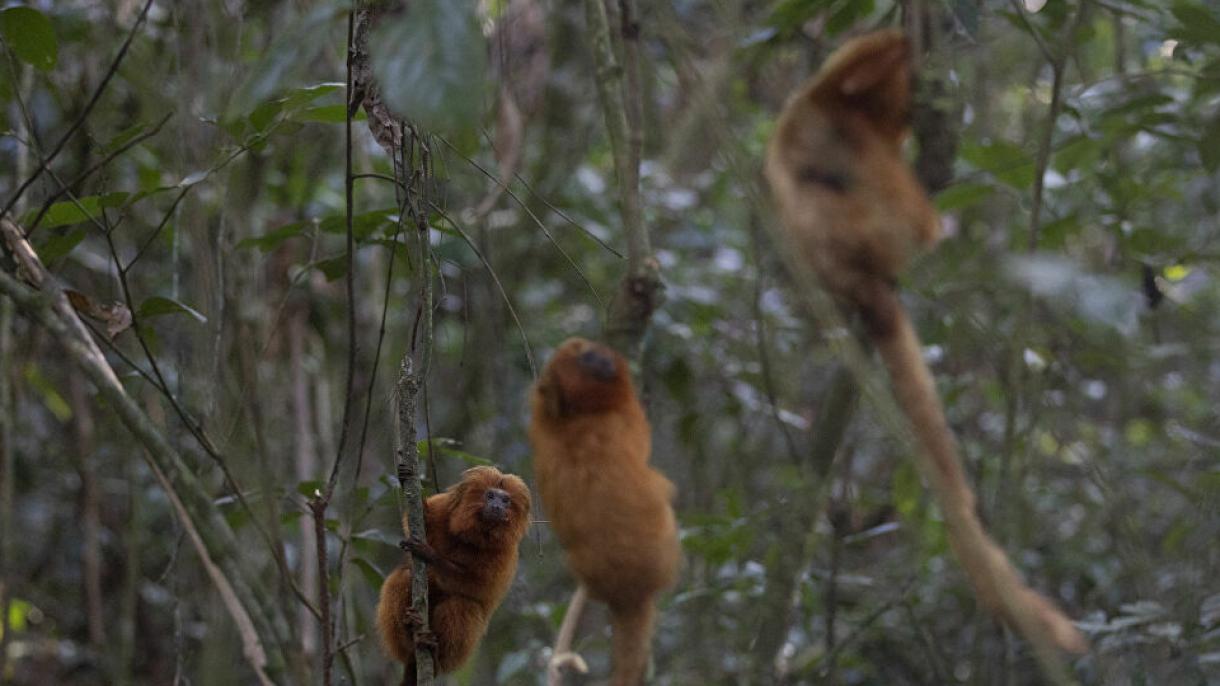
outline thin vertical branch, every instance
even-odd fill
[[[640,28],[633,0],[620,0],[620,38],[626,74],[615,58],[614,40],[603,0],[585,0],[586,12],[596,69],[596,84],[611,145],[618,184],[618,196],[627,255],[626,274],[610,305],[605,328],[606,341],[629,358],[638,358],[639,347],[653,312],[660,304],[663,288],[659,274],[659,266],[653,258],[649,232],[644,223],[639,188],[639,164],[643,137],[638,130],[640,90],[638,49]],[[634,113],[634,123],[628,112]]]
[[[102,557],[100,549],[101,526],[100,522],[98,486],[93,444],[95,431],[93,416],[86,394],[85,381],[76,375],[72,375],[68,380],[77,465],[81,482],[81,514],[80,521],[83,537],[81,552],[82,582],[84,590],[87,625],[90,646],[100,652],[104,650],[106,640],[101,578],[102,574]]]
[[[399,378],[395,390],[397,425],[396,438],[397,474],[407,530],[403,532],[416,541],[426,541],[420,462],[417,438],[416,417],[416,397],[421,387],[421,377],[416,375],[410,351],[402,359]],[[421,559],[413,554],[410,558],[412,573],[412,612],[421,622],[416,634],[430,632],[428,597],[427,564]],[[433,654],[419,641],[415,642],[416,682],[419,686],[431,686],[434,676]]]
[[[13,356],[14,303],[9,297],[0,294],[0,675],[5,674],[8,643],[13,635],[9,621],[9,610],[12,593],[12,562],[15,558],[12,533],[14,491],[12,482],[15,474],[12,434],[14,425],[14,395],[11,387]]]
[[[353,224],[354,204],[353,197],[355,180],[353,176],[353,113],[349,108],[345,123],[345,206],[346,272],[345,285],[348,308],[347,312],[348,344],[346,388],[339,440],[335,458],[324,495],[327,500],[333,495],[343,457],[351,420],[351,411],[355,400],[354,382],[357,351],[356,326],[356,300],[354,290],[355,267],[354,260],[355,249]],[[355,13],[353,9],[348,15],[346,76],[347,92],[349,100],[353,89],[353,49]]]
[[[427,209],[431,204],[432,160],[427,139],[412,126],[409,141],[412,152],[418,151],[417,165],[408,162],[405,168],[414,172],[419,184],[417,192],[409,195],[418,204],[414,213],[419,244],[421,285],[420,300],[423,333],[422,346],[414,335],[411,341],[411,354],[418,354],[420,361],[418,374],[411,374],[410,359],[405,357],[404,375],[400,375],[400,388],[410,396],[406,404],[400,397],[398,409],[400,452],[398,475],[404,501],[404,514],[408,519],[408,531],[404,532],[417,541],[426,542],[421,473],[415,418],[415,392],[422,390],[425,402],[424,417],[427,422],[427,375],[430,368],[434,329],[433,318],[434,298],[429,216]],[[416,636],[430,633],[427,568],[423,560],[412,557],[412,609],[422,621]],[[434,655],[417,639],[415,648],[417,686],[431,686],[434,676]],[[432,462],[434,454],[429,430],[428,458]],[[433,461],[433,481],[435,486],[435,465]],[[402,386],[404,376],[408,385]]]
[[[12,595],[13,571],[10,567],[15,557],[13,542],[14,464],[15,455],[12,437],[15,424],[15,393],[11,386],[15,366],[13,350],[14,304],[10,297],[0,294],[0,680],[6,674],[8,645],[12,637],[9,608]],[[24,177],[29,171],[30,151],[27,145],[18,145],[16,150],[15,179]],[[15,79],[16,97],[21,102],[22,94],[32,86],[32,69],[26,64]],[[28,118],[22,118],[22,129],[27,138],[33,135]],[[4,254],[5,242],[0,239],[0,255]],[[24,203],[19,201],[16,208],[23,209]]]
[[[1014,0],[1016,11],[1026,25],[1029,33],[1035,37],[1040,49],[1046,57],[1052,70],[1051,98],[1048,108],[1047,119],[1040,137],[1036,154],[1034,184],[1032,191],[1029,226],[1028,249],[1031,253],[1037,250],[1041,218],[1044,201],[1045,174],[1049,164],[1056,124],[1062,109],[1062,83],[1070,51],[1075,44],[1074,38],[1087,13],[1088,0],[1082,0],[1057,51],[1053,51],[1041,39],[1035,28],[1029,24],[1023,10]]]
[[[315,477],[318,457],[315,439],[309,375],[305,368],[305,350],[308,312],[305,307],[295,308],[288,322],[288,336],[290,375],[292,390],[293,440],[295,451],[294,467],[295,475],[300,483]],[[316,558],[316,541],[311,524],[302,517],[300,523],[301,557],[299,586],[303,589],[317,589],[317,569],[312,563]],[[303,606],[298,613],[302,646],[307,655],[319,647],[319,636],[316,617]]]
[[[334,644],[334,622],[330,605],[329,581],[325,528],[326,511],[333,497],[344,455],[351,422],[351,413],[355,398],[354,386],[357,349],[356,324],[356,300],[354,290],[355,266],[355,250],[353,221],[354,207],[353,196],[355,180],[353,174],[353,109],[347,108],[345,120],[345,205],[347,325],[348,347],[345,392],[339,439],[330,474],[323,490],[312,497],[309,504],[313,516],[318,574],[318,589],[321,637],[321,666],[324,686],[330,686],[333,678]],[[348,11],[346,51],[346,100],[352,102],[355,25],[355,9]]]

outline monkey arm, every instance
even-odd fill
[[[461,575],[466,573],[464,567],[457,563],[443,557],[427,543],[413,538],[401,540],[398,546],[403,550],[424,561],[429,565],[446,575],[453,576]]]

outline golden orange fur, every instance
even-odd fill
[[[1001,549],[987,536],[975,511],[975,498],[965,478],[954,437],[945,420],[935,383],[922,357],[920,343],[895,290],[896,279],[914,252],[933,243],[939,235],[939,219],[920,184],[902,157],[901,145],[908,133],[911,71],[907,41],[898,31],[881,31],[850,40],[789,100],[779,118],[767,151],[765,171],[784,229],[828,290],[857,308],[890,374],[896,396],[920,444],[921,467],[942,507],[950,542],[983,604],[1019,630],[1052,663],[1054,648],[1083,652],[1088,647],[1080,633],[1054,604],[1025,585]]]
[[[782,220],[798,249],[833,293],[856,303],[873,292],[876,285],[893,283],[915,251],[929,246],[939,237],[939,219],[916,178],[902,157],[901,145],[907,134],[910,71],[905,40],[897,31],[883,31],[859,38],[830,57],[826,65],[791,98],[781,114],[769,146],[764,169]]]
[[[593,598],[606,603],[611,611],[614,686],[638,686],[646,673],[658,594],[675,583],[680,557],[676,522],[671,503],[675,492],[671,482],[650,466],[651,430],[632,384],[626,361],[609,347],[574,337],[560,345],[531,392],[532,419],[530,429],[538,491],[552,528],[566,552],[568,567]]]
[[[430,629],[436,640],[436,673],[453,672],[469,658],[485,632],[491,616],[504,597],[514,577],[518,560],[518,545],[528,528],[531,500],[527,485],[518,477],[490,467],[476,467],[465,471],[459,483],[425,501],[425,521],[427,541],[428,576]],[[415,660],[414,623],[411,618],[411,561],[409,553],[401,565],[384,580],[377,609],[377,626],[385,652],[406,665],[405,684],[415,684]],[[409,538],[410,534],[404,514],[403,532]]]

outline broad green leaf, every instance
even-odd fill
[[[283,104],[282,100],[272,100],[261,104],[254,109],[250,114],[248,118],[250,122],[258,132],[265,132],[271,124],[283,109]]]
[[[995,190],[992,185],[980,183],[959,183],[951,186],[937,194],[935,198],[935,203],[938,209],[943,212],[960,209],[979,203],[993,194]]]
[[[128,128],[117,134],[102,147],[100,151],[101,155],[107,155],[117,150],[145,132],[150,128],[148,124],[138,124]]]
[[[86,236],[86,230],[82,227],[78,227],[61,236],[52,236],[38,249],[38,253],[44,263],[49,263],[70,253]]]
[[[479,126],[485,107],[486,42],[475,16],[472,0],[420,0],[412,3],[402,16],[391,19],[374,31],[370,39],[370,54],[385,103],[397,114],[428,131],[448,135],[469,135]]]
[[[320,480],[306,480],[298,483],[295,490],[301,495],[307,497],[313,497],[324,489],[324,483]]]
[[[257,246],[262,252],[267,252],[277,247],[286,240],[300,235],[309,224],[305,222],[296,222],[279,227],[264,235],[244,239],[238,242],[236,246],[239,250]]]
[[[835,0],[781,0],[773,9],[767,23],[783,32],[793,32],[798,30],[810,19],[835,4]]]
[[[8,46],[18,58],[43,71],[48,71],[55,67],[57,60],[57,41],[51,21],[42,13],[30,7],[19,6],[6,9],[0,12],[0,32]]]
[[[241,118],[279,91],[295,76],[303,72],[330,43],[330,30],[338,18],[346,12],[348,3],[332,0],[321,4],[291,25],[277,30],[279,36],[253,66],[246,71],[248,75],[239,87],[228,109],[228,119]]]
[[[346,105],[331,105],[324,108],[310,107],[311,103],[319,98],[343,90],[346,84],[333,82],[326,82],[291,90],[285,97],[265,102],[257,106],[248,117],[250,122],[259,133],[266,132],[272,124],[285,118],[295,121],[309,121],[301,117],[301,113],[305,111],[323,109],[329,110],[334,109],[340,112],[338,121],[346,121]]]
[[[426,460],[429,456],[429,442],[441,457],[449,457],[458,459],[472,466],[489,466],[495,464],[491,461],[457,449],[458,442],[454,439],[444,438],[434,438],[430,440],[420,440],[417,445],[420,456]]]
[[[309,266],[319,269],[324,275],[328,281],[333,281],[346,275],[348,270],[347,256],[343,253],[336,256],[314,262]]]
[[[30,364],[25,367],[24,372],[25,380],[39,395],[44,405],[60,422],[67,422],[73,415],[71,408],[67,402],[54,386],[41,372],[37,366]]]
[[[1171,10],[1180,25],[1172,28],[1171,35],[1188,43],[1199,44],[1220,44],[1220,17],[1210,11],[1202,4],[1185,0],[1176,1]]]
[[[393,548],[397,548],[398,544],[402,537],[401,532],[397,529],[393,529],[394,533],[390,534],[384,530],[373,528],[351,534],[354,540],[359,540],[372,541]]]
[[[1064,246],[1068,238],[1077,234],[1081,228],[1080,219],[1076,214],[1071,214],[1043,225],[1039,231],[1039,244],[1044,249],[1060,248]]]
[[[1086,135],[1080,135],[1071,139],[1059,148],[1053,159],[1053,167],[1063,173],[1076,169],[1089,167],[1101,157],[1106,147],[1102,141],[1091,138]]]
[[[129,194],[125,192],[116,192],[107,194],[81,197],[74,201],[64,201],[53,203],[38,225],[44,228],[51,228],[76,224],[99,218],[104,208],[112,208],[121,206],[128,199]],[[28,226],[37,214],[39,209],[35,209],[26,213],[22,221]]]
[[[871,14],[874,8],[874,0],[848,0],[844,2],[840,2],[838,7],[831,13],[826,22],[827,32],[831,35],[835,35],[857,23],[861,19]]]
[[[967,143],[962,146],[961,157],[979,169],[989,172],[1005,184],[1023,190],[1032,186],[1034,179],[1034,164],[1031,156],[1024,147],[1005,141],[997,141],[988,143]]]
[[[146,318],[174,314],[186,314],[194,318],[201,323],[207,322],[207,318],[196,310],[178,301],[169,298],[158,296],[154,296],[142,302],[137,311],[137,315],[142,318]]]
[[[379,228],[395,226],[397,215],[397,208],[384,208],[352,216],[352,228],[354,237],[358,240],[362,240],[374,234]],[[346,217],[340,214],[326,217],[321,220],[319,224],[320,229],[325,233],[340,234],[346,234]]]
[[[361,557],[352,557],[350,563],[359,569],[365,581],[369,588],[379,588],[386,577],[371,562]]]
[[[331,94],[341,92],[345,89],[346,83],[331,81],[323,82],[290,90],[283,100],[286,109],[297,108],[309,104],[321,97]]]
[[[288,115],[291,120],[304,123],[345,123],[347,118],[347,106],[340,104],[301,108],[292,112]],[[353,121],[365,121],[367,117],[363,109],[352,115]]]

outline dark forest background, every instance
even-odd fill
[[[20,684],[257,684],[244,628],[260,636],[273,681],[321,684],[325,653],[335,653],[334,683],[398,683],[371,627],[378,585],[400,558],[393,390],[404,355],[426,370],[417,421],[429,488],[451,484],[465,467],[488,462],[531,479],[525,395],[537,369],[566,336],[602,336],[608,307],[628,270],[629,229],[645,232],[666,289],[632,356],[654,431],[654,464],[675,482],[685,564],[678,587],[663,598],[655,649],[655,684],[1041,684],[1030,650],[981,611],[948,548],[940,518],[882,407],[859,399],[827,340],[846,333],[820,324],[776,253],[760,162],[778,108],[836,45],[866,29],[902,25],[916,35],[921,66],[911,156],[943,215],[947,236],[901,284],[991,530],[1033,585],[1059,601],[1089,635],[1093,650],[1070,665],[1086,684],[1220,684],[1220,316],[1220,6],[1210,0],[834,0],[609,2],[609,36],[589,26],[590,0],[410,0],[406,13],[384,15],[368,49],[386,100],[416,126],[397,142],[377,117],[346,107],[349,15],[365,3],[221,0],[8,2],[0,12],[0,203],[48,269],[43,293],[63,288],[89,329],[73,329],[71,311],[37,296],[10,239],[0,261],[0,682]],[[449,684],[538,684],[573,584],[545,521],[527,536],[516,581],[475,658]],[[624,218],[624,188],[599,86],[622,91],[628,133],[640,136],[639,221]],[[323,523],[333,640],[328,648],[307,603],[319,607],[315,518]],[[608,671],[605,614],[586,615],[577,645],[598,676]],[[231,582],[250,622],[245,628],[217,590],[217,576]],[[639,40],[619,30],[623,11],[637,13]],[[598,68],[601,37],[620,67]]]

